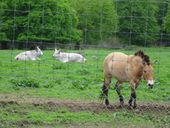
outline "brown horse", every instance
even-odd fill
[[[135,109],[136,105],[136,93],[135,91],[138,86],[141,79],[143,77],[149,83],[147,83],[150,88],[152,88],[154,83],[153,78],[153,70],[152,66],[150,62],[149,56],[145,55],[142,51],[138,51],[133,55],[127,55],[123,53],[117,52],[110,53],[105,59],[104,62],[104,82],[102,90],[102,97],[104,97],[106,106],[107,105],[109,105],[108,94],[109,84],[111,83],[111,79],[112,77],[116,78],[117,81],[115,85],[115,89],[119,97],[120,102],[120,106],[122,107],[124,103],[123,97],[120,90],[120,85],[124,82],[129,82],[131,86],[131,96],[129,101],[129,105],[132,106],[132,104]]]

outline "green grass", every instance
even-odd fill
[[[159,61],[154,66],[154,70],[155,84],[153,90],[149,90],[144,79],[140,84],[137,90],[137,101],[141,102],[162,103],[169,104],[170,98],[170,84],[169,80],[170,74],[170,48],[137,48],[135,49],[85,49],[81,51],[71,51],[74,52],[80,52],[86,57],[87,61],[86,63],[62,63],[52,58],[53,51],[48,50],[44,51],[44,54],[39,61],[15,61],[14,57],[22,51],[16,50],[0,50],[0,96],[4,97],[9,94],[15,97],[26,98],[26,97],[30,98],[35,97],[45,99],[51,98],[63,100],[95,101],[98,102],[101,89],[103,82],[103,77],[102,66],[103,60],[108,53],[115,51],[121,51],[128,54],[133,54],[137,50],[141,49],[150,56],[152,61],[157,60]],[[161,117],[150,114],[149,113],[141,115],[126,111],[111,113],[100,113],[98,114],[90,112],[71,112],[67,110],[62,113],[61,110],[51,111],[47,113],[45,112],[44,108],[34,108],[34,106],[21,105],[9,105],[11,106],[0,107],[1,111],[0,120],[0,127],[13,125],[15,128],[19,124],[25,121],[31,127],[36,127],[54,126],[63,127],[71,127],[71,125],[78,127],[82,127],[81,123],[87,126],[92,126],[96,127],[96,125],[103,126],[119,126],[125,127],[128,123],[132,128],[134,124],[140,127],[146,127],[160,125],[166,126],[169,122],[168,117]],[[113,78],[109,94],[109,98],[111,103],[118,101],[118,97],[113,87],[115,81]],[[122,92],[127,103],[130,95],[130,88],[128,82],[122,85]],[[21,114],[19,113],[26,110],[26,114]],[[11,112],[13,109],[17,109],[17,112]],[[156,120],[158,123],[154,124]]]
[[[44,55],[40,61],[15,61],[14,58],[17,53],[22,52],[17,50],[9,51],[11,50],[0,51],[0,67],[1,65],[0,74],[0,93],[13,93],[20,96],[20,93],[25,93],[25,95],[30,95],[33,97],[50,97],[62,99],[73,99],[96,100],[99,95],[103,82],[102,64],[105,56],[109,53],[113,51],[121,51],[129,54],[133,54],[136,50],[128,50],[124,49],[120,50],[94,49],[80,51],[87,58],[87,62],[83,64],[77,63],[63,63],[59,62],[52,57],[53,51],[44,51]],[[137,96],[140,101],[164,101],[166,102],[170,100],[170,90],[169,86],[170,82],[168,81],[170,74],[169,62],[170,56],[169,54],[170,48],[142,48],[150,56],[152,61],[157,60],[159,61],[159,64],[154,64],[155,87],[151,90],[148,89],[145,81],[142,81],[140,85],[137,90]],[[122,88],[122,92],[125,97],[129,98],[130,91],[129,84],[125,83]],[[117,100],[117,94],[114,92],[113,87],[115,81],[113,78],[110,92],[110,96],[113,100]],[[95,55],[98,59],[94,59]],[[73,52],[79,52],[78,50]],[[26,86],[31,86],[30,88]]]
[[[142,128],[145,127],[149,128],[160,127],[168,127],[170,119],[167,115],[162,115],[160,114],[156,116],[153,114],[144,113],[142,114],[137,114],[123,110],[121,111],[115,111],[114,113],[110,113],[106,111],[104,111],[101,113],[95,113],[88,111],[77,111],[73,112],[68,110],[65,108],[50,108],[47,106],[37,106],[22,104],[23,105],[8,104],[2,107],[1,106],[0,117],[0,127],[47,127],[47,126],[59,128],[57,127],[80,127],[84,128],[91,127],[100,127],[98,128],[107,127],[115,128],[118,127],[133,127],[137,126]]]

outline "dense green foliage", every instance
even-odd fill
[[[91,44],[98,41],[103,40],[109,37],[110,37],[114,36],[111,34],[116,31],[118,26],[117,27],[118,20],[116,12],[115,7],[113,0],[70,0],[73,6],[76,10],[78,14],[79,20],[79,26],[78,26],[83,32],[84,37],[86,42],[85,43]]]
[[[2,24],[1,29],[2,32],[1,35],[4,39],[6,37],[11,40],[14,39],[20,41],[28,40],[39,41],[43,40],[44,41],[52,41],[56,40],[62,42],[75,41],[79,41],[81,36],[81,32],[77,29],[78,19],[74,10],[69,4],[70,3],[66,0],[44,0],[41,2],[38,0],[33,0],[29,1],[25,0],[8,0],[2,2],[1,9]]]
[[[170,5],[169,3],[167,14],[165,18],[164,27],[166,32],[170,33]]]
[[[120,35],[126,43],[142,45],[144,46],[149,43],[155,42],[158,38],[158,35],[155,34],[158,33],[160,29],[157,22],[156,16],[158,9],[158,5],[156,2],[156,0],[149,0],[151,1],[146,0],[140,1],[142,0],[132,0],[128,2],[127,1],[119,2],[119,1],[117,2],[118,14],[121,17],[119,21],[120,32],[119,36]]]
[[[109,39],[113,39],[119,37],[121,42],[128,44],[134,44],[141,45],[145,46],[149,44],[153,44],[160,39],[161,32],[166,32],[165,34],[169,33],[169,21],[170,10],[167,14],[167,9],[169,2],[168,0],[159,0],[161,1],[153,0],[142,0],[144,1],[138,0],[95,0],[45,0],[41,1],[37,0],[0,0],[0,41],[6,40],[27,41],[45,41],[65,43],[75,42],[78,43],[82,42],[86,44],[94,44],[107,41]],[[166,41],[170,39],[166,37]],[[164,37],[161,37],[162,41]]]

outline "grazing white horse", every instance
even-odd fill
[[[59,50],[55,49],[55,51],[53,55],[53,57],[60,61],[64,63],[69,62],[85,62],[86,60],[81,54],[75,53],[68,53],[62,52]]]
[[[43,53],[39,47],[37,46],[35,50],[28,51],[20,53],[14,58],[17,60],[22,60],[20,61],[31,60],[35,60],[39,59],[39,57],[43,55]]]
[[[150,88],[152,88],[154,83],[153,76],[153,68],[150,62],[149,56],[145,55],[142,51],[138,51],[133,55],[127,55],[123,53],[117,52],[110,53],[105,59],[104,62],[104,82],[101,96],[105,98],[105,104],[108,105],[109,105],[108,94],[109,85],[111,81],[111,78],[114,77],[117,81],[115,85],[115,88],[120,100],[120,105],[123,106],[124,101],[120,89],[120,85],[124,82],[129,82],[131,86],[131,96],[129,101],[129,105],[132,106],[132,102],[134,109],[137,105],[136,104],[136,89],[138,86],[141,79],[143,78],[149,83],[147,83]]]

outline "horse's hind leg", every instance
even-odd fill
[[[115,85],[115,89],[119,97],[120,102],[120,106],[123,107],[124,103],[124,99],[122,95],[119,87],[120,87],[120,82],[118,80]]]
[[[105,102],[106,103],[104,104],[109,105],[108,94],[109,85],[111,81],[111,78],[106,78],[105,77],[104,82],[102,89],[102,94],[101,94],[103,98],[104,96]]]

